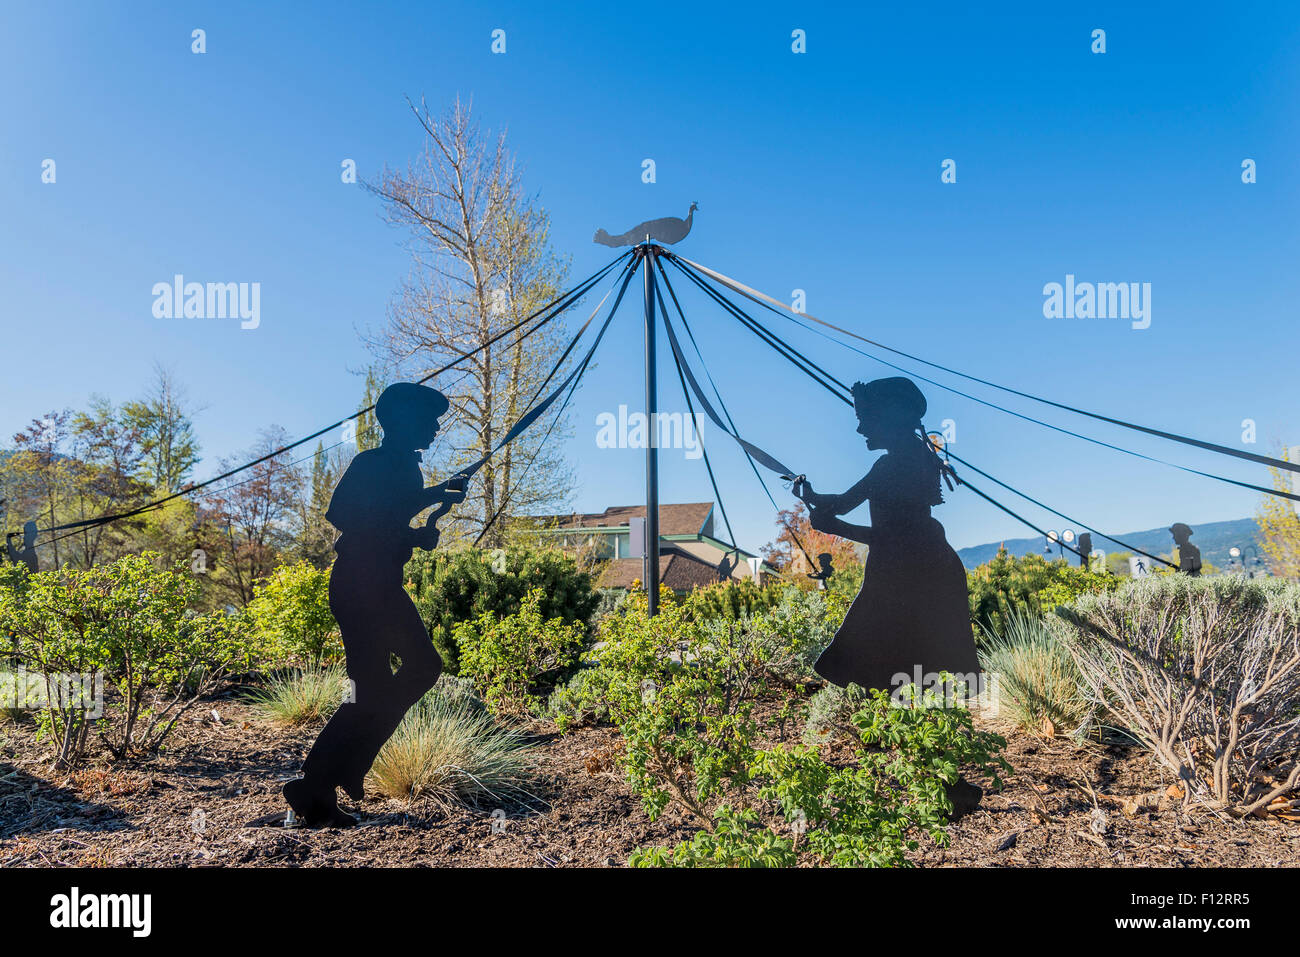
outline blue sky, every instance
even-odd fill
[[[92,392],[120,401],[139,393],[156,360],[172,367],[206,409],[198,419],[206,475],[272,422],[300,436],[355,408],[366,358],[357,330],[378,325],[408,262],[398,232],[382,224],[375,198],[339,180],[341,160],[354,159],[363,178],[415,156],[421,135],[402,98],[425,96],[435,108],[471,96],[481,123],[507,132],[578,279],[612,258],[590,235],[701,206],[681,253],[786,300],[801,287],[809,312],[906,350],[1042,395],[1228,445],[1240,445],[1243,418],[1257,422],[1259,452],[1300,440],[1294,358],[1300,297],[1296,101],[1300,12],[1284,5],[1088,4],[1071,13],[1007,7],[996,13],[940,4],[845,10],[815,4],[753,3],[724,12],[697,5],[525,4],[132,4],[126,11],[98,4],[9,7],[0,34],[0,255],[5,361],[0,383],[0,433],[7,436],[47,409],[83,406]],[[1256,495],[1070,440],[926,386],[930,426],[954,418],[959,455],[1103,531],[1236,518],[1254,513]],[[717,310],[686,299],[712,371],[743,432],[828,490],[846,488],[871,465],[850,415]],[[580,483],[573,505],[585,511],[642,500],[641,453],[596,448],[596,415],[641,403],[639,296],[625,306],[575,404],[569,454]],[[262,325],[153,318],[151,287],[179,272],[196,281],[260,281]],[[1152,326],[1136,331],[1121,319],[1044,319],[1042,287],[1069,274],[1081,281],[1151,283]],[[772,537],[772,512],[739,452],[713,429],[704,432],[741,545],[753,548]],[[1266,470],[1007,400],[1013,408],[1171,460],[1267,484]],[[935,512],[957,547],[1027,534],[1011,519],[960,490]],[[892,371],[786,324],[782,331],[844,380],[870,379]],[[661,466],[664,501],[712,499],[702,463],[665,450]],[[683,410],[674,372],[661,366],[661,407]],[[999,495],[1047,528],[1062,524],[1027,504]],[[192,29],[206,30],[207,54],[190,53]],[[1258,183],[1241,183],[1242,159],[1257,161]],[[942,160],[956,160],[957,183],[940,183]],[[807,54],[790,52],[793,29],[806,30]],[[656,160],[657,183],[641,183],[642,159]],[[1106,30],[1107,53],[1090,52],[1093,29]],[[57,183],[41,183],[43,159],[57,161]],[[506,30],[507,53],[489,52],[495,28]]]

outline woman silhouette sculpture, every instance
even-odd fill
[[[945,671],[966,682],[972,694],[980,671],[970,623],[965,568],[947,541],[942,525],[930,516],[930,508],[941,503],[941,463],[924,438],[920,422],[928,407],[922,394],[910,379],[895,377],[855,384],[852,389],[859,433],[866,437],[868,450],[886,450],[864,478],[842,495],[817,494],[805,480],[797,484],[794,492],[808,504],[813,528],[869,545],[863,583],[834,639],[816,663],[816,672],[834,684],[895,691],[907,684],[937,683],[937,673]],[[839,517],[870,500],[871,527],[853,525]]]

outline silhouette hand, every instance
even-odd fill
[[[464,486],[465,481],[462,476],[454,476],[442,485],[442,495],[443,501],[452,504],[457,504],[463,501],[466,495],[466,490]]]
[[[834,530],[830,527],[835,521],[835,516],[819,507],[810,507],[809,512],[809,522],[813,529],[820,532],[829,533]]]
[[[808,505],[811,511],[825,507],[832,502],[835,496],[816,493],[811,485],[806,479],[802,479],[792,489],[795,495]]]

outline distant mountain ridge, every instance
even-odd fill
[[[1226,570],[1231,560],[1228,551],[1233,546],[1243,548],[1249,562],[1257,554],[1247,546],[1259,547],[1260,531],[1254,518],[1234,520],[1193,525],[1192,543],[1200,547],[1203,562],[1211,563],[1221,570]],[[959,549],[957,553],[967,568],[971,569],[992,559],[1003,544],[1014,556],[1044,552],[1045,538],[1039,537],[1012,539]],[[1147,530],[1120,533],[1117,537],[1134,546],[1155,555],[1168,556],[1175,545],[1166,526]],[[1111,554],[1125,551],[1123,547],[1093,534],[1093,548]],[[1066,550],[1065,557],[1077,562],[1077,557]],[[1058,557],[1058,549],[1055,545],[1051,549],[1052,557]]]

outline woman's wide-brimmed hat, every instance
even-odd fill
[[[920,390],[910,379],[903,377],[890,377],[870,381],[866,383],[858,382],[854,384],[852,391],[855,408],[860,412],[869,408],[877,411],[895,414],[909,422],[918,421],[923,418],[927,410],[927,402]]]

